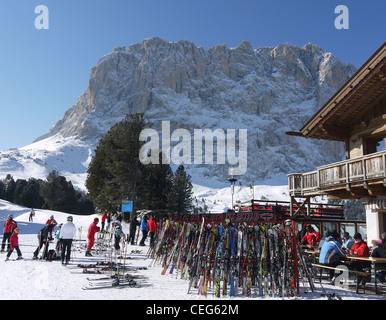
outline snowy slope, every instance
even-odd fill
[[[21,231],[19,238],[20,248],[25,259],[17,261],[4,261],[6,254],[0,254],[0,298],[7,300],[95,300],[148,300],[149,307],[158,300],[184,300],[188,301],[199,300],[203,302],[214,301],[228,302],[241,300],[250,302],[250,298],[238,296],[233,298],[226,297],[218,300],[210,293],[207,298],[198,295],[194,289],[187,295],[188,281],[177,279],[175,274],[161,275],[161,267],[156,265],[145,270],[140,270],[134,274],[146,277],[140,282],[145,282],[141,288],[130,288],[94,290],[85,291],[81,288],[88,285],[87,277],[99,279],[100,275],[90,275],[82,274],[80,269],[75,266],[80,263],[85,264],[94,263],[98,261],[105,261],[105,255],[89,257],[84,257],[84,251],[74,253],[70,265],[64,268],[59,261],[50,262],[34,260],[29,260],[38,244],[36,234],[38,229],[52,213],[58,222],[64,223],[68,214],[43,210],[36,210],[36,222],[32,223],[28,222],[29,209],[14,205],[8,202],[0,200],[0,216],[4,217],[13,213]],[[299,296],[289,300],[327,300],[321,295],[326,293],[339,295],[344,300],[375,300],[384,299],[384,295],[364,294],[358,295],[353,291],[343,289],[324,284],[322,286],[316,283],[316,290],[313,294],[306,285],[302,282]],[[149,246],[143,247],[128,245],[127,255],[134,259],[126,260],[126,264],[132,266],[148,266],[151,261],[145,257]],[[85,231],[92,220],[94,216],[74,216],[74,222],[78,229],[82,227],[83,233],[78,235],[80,239],[85,240]],[[252,300],[268,300],[254,295]],[[142,252],[130,253],[134,250],[139,250]],[[16,257],[16,253],[12,254],[11,259]],[[127,230],[126,224],[123,231]]]
[[[18,149],[12,149],[0,152],[0,171],[2,174],[0,177],[3,178],[9,173],[16,179],[24,179],[28,180],[31,177],[44,180],[52,170],[56,170],[67,179],[72,181],[73,185],[78,189],[85,190],[85,182],[87,175],[86,171],[91,160],[93,149],[93,145],[75,138],[63,138],[60,134]]]

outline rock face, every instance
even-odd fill
[[[355,66],[345,64],[316,45],[308,44],[301,48],[287,43],[274,47],[253,48],[246,40],[233,49],[221,44],[207,50],[188,41],[168,42],[158,38],[149,38],[138,44],[116,48],[109,54],[102,57],[91,71],[87,88],[77,101],[51,129],[49,133],[37,139],[37,141],[58,135],[65,137],[75,137],[83,141],[96,141],[115,123],[129,113],[144,112],[156,129],[160,130],[161,120],[170,121],[172,129],[183,128],[191,132],[195,129],[248,129],[248,169],[242,179],[252,181],[269,179],[279,174],[312,170],[318,165],[341,160],[343,153],[343,145],[286,136],[285,131],[297,131],[339,88],[355,71]],[[227,166],[215,165],[191,166],[191,175],[223,181],[228,177]]]

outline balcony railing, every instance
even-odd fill
[[[299,173],[289,174],[289,189],[290,195],[316,195],[322,193],[324,189],[335,187],[339,188],[339,186],[344,187],[357,183],[364,183],[384,179],[386,178],[386,151],[376,153],[319,167],[316,171],[304,173]]]

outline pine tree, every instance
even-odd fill
[[[59,175],[57,171],[53,170],[47,177],[46,181],[43,182],[40,191],[40,195],[44,198],[45,202],[43,206],[44,209],[56,210],[65,212],[70,213],[76,213],[77,205],[76,197],[74,188],[71,182],[67,182],[65,177]]]
[[[14,201],[12,201],[16,204],[23,205],[22,196],[23,189],[24,189],[27,184],[27,180],[23,179],[17,179],[15,185],[14,197]]]
[[[144,198],[143,200],[142,207],[147,209],[154,210],[163,210],[167,209],[168,205],[168,196],[171,190],[173,178],[173,173],[171,168],[169,164],[162,164],[160,160],[160,164],[149,164],[145,167],[144,174],[144,181],[143,194]],[[162,153],[160,153],[160,159],[162,159]]]
[[[6,186],[4,182],[2,181],[0,181],[0,199],[5,199]]]
[[[83,214],[86,215],[93,214],[95,210],[93,203],[89,200],[85,192],[81,191],[76,191],[77,209],[77,213],[81,215]]]
[[[44,199],[40,194],[40,187],[43,182],[41,179],[30,178],[27,182],[27,183],[23,189],[21,196],[21,205],[31,208],[42,208],[42,207],[44,203]]]
[[[191,181],[191,175],[187,174],[183,165],[180,165],[177,169],[174,176],[171,188],[168,199],[168,207],[171,212],[174,213],[184,214],[192,212],[192,200],[193,200],[192,196],[193,194],[192,189],[193,187]]]
[[[16,187],[16,183],[11,175],[7,175],[6,182],[5,200],[10,201],[8,202],[13,202],[14,200],[14,196]]]
[[[125,119],[111,127],[107,134],[101,138],[95,151],[95,154],[88,168],[88,176],[86,182],[86,186],[88,190],[88,195],[95,205],[110,211],[115,211],[122,200],[128,199],[134,201],[134,205],[139,206],[142,200],[143,174],[144,166],[139,159],[139,150],[143,144],[138,137],[147,124],[143,114],[127,115]]]

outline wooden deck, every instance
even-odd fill
[[[294,173],[288,175],[290,196],[298,197],[323,195],[325,194],[338,199],[357,199],[365,197],[386,196],[386,151],[379,152],[319,167],[316,171],[304,173]]]

